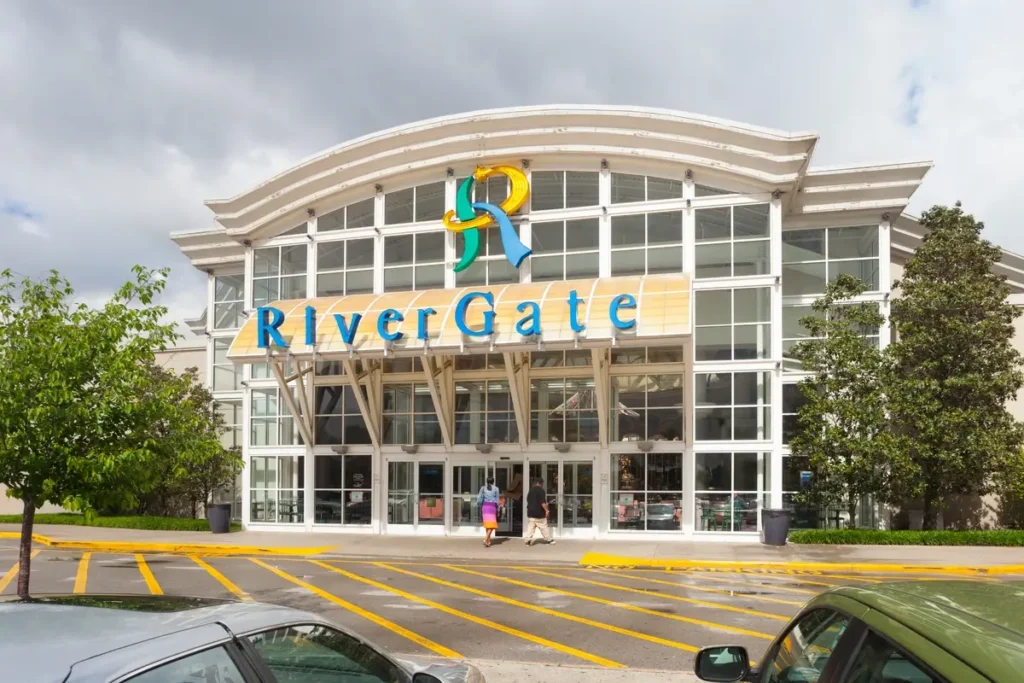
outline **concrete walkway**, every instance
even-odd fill
[[[57,543],[118,544],[138,544],[137,552],[173,552],[171,546],[184,546],[183,552],[204,552],[186,548],[201,546],[214,553],[217,548],[236,547],[239,552],[316,555],[322,557],[389,558],[397,561],[438,560],[522,561],[578,564],[586,558],[592,564],[598,559],[619,558],[639,564],[666,562],[772,564],[903,565],[941,567],[1004,567],[1024,564],[1024,550],[1019,548],[911,546],[811,546],[789,545],[781,548],[746,542],[611,540],[586,541],[562,540],[551,546],[539,543],[527,549],[521,539],[504,539],[487,549],[478,538],[391,536],[320,532],[294,533],[262,531],[243,531],[219,536],[201,532],[159,531],[52,525],[36,525],[35,534]],[[0,534],[9,540],[21,530],[17,525],[0,525]]]

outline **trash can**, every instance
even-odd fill
[[[207,516],[210,526],[211,532],[215,534],[227,533],[230,531],[231,511],[231,503],[215,503],[207,506]]]
[[[782,546],[786,545],[790,522],[790,511],[786,509],[762,509],[762,520],[761,541],[763,544],[775,546]]]

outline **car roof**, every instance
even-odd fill
[[[851,598],[890,618],[927,639],[993,680],[1011,680],[1006,677],[1016,678],[1024,668],[1024,583],[1009,582],[1005,583],[971,580],[941,580],[937,581],[905,581],[875,584],[870,586],[846,586],[829,592]]]
[[[31,677],[16,680],[63,680],[75,664],[177,633],[206,626],[220,625],[223,637],[229,636],[225,628],[237,634],[297,621],[324,622],[320,617],[289,608],[263,604],[165,596],[130,596],[77,595],[73,596],[48,596],[19,600],[0,600],[0,655],[5,669]],[[153,661],[169,655],[154,643]],[[132,658],[139,656],[133,648]]]

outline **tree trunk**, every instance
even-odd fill
[[[933,508],[934,504],[933,500],[934,496],[930,490],[925,490],[923,502],[923,511],[922,530],[935,530],[935,516]]]
[[[29,593],[31,556],[32,552],[32,535],[34,524],[35,506],[31,497],[26,497],[23,502],[23,516],[19,554],[19,567],[17,593],[20,598],[29,598]]]
[[[856,500],[851,498],[848,502],[849,524],[849,528],[856,528],[856,515],[858,504]]]

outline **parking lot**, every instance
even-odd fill
[[[390,561],[264,557],[209,557],[166,555],[130,555],[42,550],[32,560],[32,593],[157,593],[238,599],[281,604],[321,613],[397,653],[494,660],[666,670],[689,670],[693,652],[704,645],[727,642],[746,645],[753,656],[759,656],[788,619],[812,596],[836,584],[873,584],[887,577],[820,572],[596,570],[570,565]],[[13,541],[0,547],[0,593],[15,593],[17,551]]]

